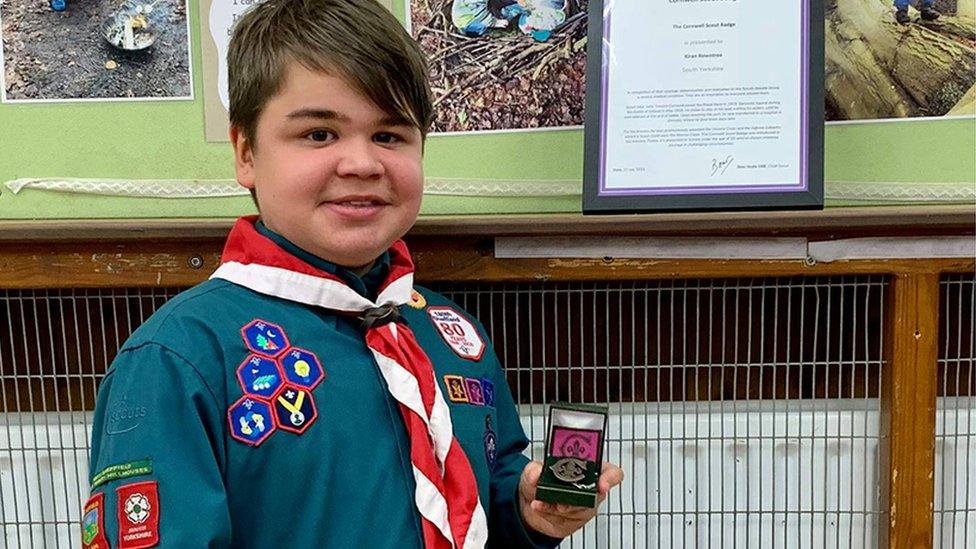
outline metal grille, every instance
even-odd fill
[[[938,392],[935,447],[936,468],[934,526],[934,546],[943,548],[976,547],[976,421],[976,293],[976,278],[972,275],[951,275],[943,278],[940,284],[940,327],[938,373]]]
[[[882,277],[815,278],[442,286],[436,287],[482,320],[508,373],[536,459],[542,458],[544,404],[554,400],[609,403],[612,415],[606,456],[627,471],[627,483],[606,502],[597,520],[564,544],[569,547],[868,547],[876,544],[879,515],[877,470],[885,281]]]
[[[178,291],[170,289],[150,290],[88,290],[0,291],[0,401],[3,407],[0,416],[0,519],[3,547],[22,548],[80,547],[80,508],[88,492],[87,472],[90,424],[96,386],[123,341],[154,311]]]
[[[564,547],[874,547],[880,515],[877,497],[882,338],[886,285],[884,277],[855,277],[511,284],[452,284],[435,286],[483,321],[507,373],[537,460],[542,455],[545,404],[554,400],[609,403],[612,414],[606,456],[627,471],[626,483],[604,505],[597,520],[565,543]],[[78,547],[81,502],[86,494],[88,430],[95,386],[120,345],[133,329],[179,290],[120,290],[0,291],[0,501],[3,547]],[[936,501],[936,547],[970,546],[976,531],[972,462],[974,457],[973,282],[972,275],[943,280]]]

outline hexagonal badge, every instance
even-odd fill
[[[272,359],[252,354],[238,367],[237,377],[245,393],[256,395],[270,399],[284,383],[283,376],[277,363]]]
[[[279,427],[284,430],[298,434],[302,434],[317,418],[317,410],[315,406],[313,397],[310,391],[288,384],[281,389],[273,401],[274,409]]]
[[[242,336],[248,349],[255,353],[261,354],[266,356],[275,357],[279,355],[289,347],[289,342],[284,330],[279,326],[256,318],[241,329]]]
[[[295,347],[289,350],[285,355],[278,359],[287,380],[299,387],[311,390],[324,378],[324,370],[317,356],[312,352]]]
[[[258,398],[250,396],[244,396],[228,408],[228,419],[232,437],[241,442],[249,445],[258,446],[272,434],[276,428],[272,414],[271,406],[266,402]]]

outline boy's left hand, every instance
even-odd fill
[[[552,504],[535,500],[536,489],[542,470],[542,462],[532,461],[526,465],[521,475],[519,486],[520,507],[524,524],[542,534],[555,538],[565,538],[580,528],[597,514],[597,509],[563,504]],[[623,471],[615,464],[604,462],[598,484],[598,505],[605,499],[611,488],[621,483],[624,476]]]

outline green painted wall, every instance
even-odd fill
[[[27,177],[62,177],[162,179],[233,179],[230,144],[204,142],[202,84],[198,9],[194,0],[191,7],[195,101],[36,104],[0,104],[0,182]],[[954,119],[830,126],[826,132],[826,177],[828,181],[976,183],[976,119]],[[429,140],[425,164],[428,177],[483,179],[562,180],[581,179],[583,138],[580,130],[433,137]],[[253,210],[249,197],[209,199],[164,199],[120,198],[26,190],[17,195],[0,186],[0,219],[167,217],[233,217]],[[580,197],[536,198],[429,197],[424,200],[424,215],[580,211]]]

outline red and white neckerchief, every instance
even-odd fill
[[[365,342],[375,358],[390,393],[398,402],[410,439],[412,468],[416,483],[415,502],[422,519],[425,549],[457,549],[484,548],[488,533],[485,513],[478,496],[477,482],[468,459],[454,435],[449,409],[436,382],[431,362],[407,326],[392,322],[367,328]],[[286,252],[255,229],[256,216],[247,216],[238,220],[228,237],[222,256],[221,265],[210,278],[224,279],[263,294],[345,313],[358,313],[386,305],[400,305],[410,302],[413,285],[413,264],[405,244],[399,240],[390,248],[390,271],[374,303],[358,294],[337,276],[316,268]]]

